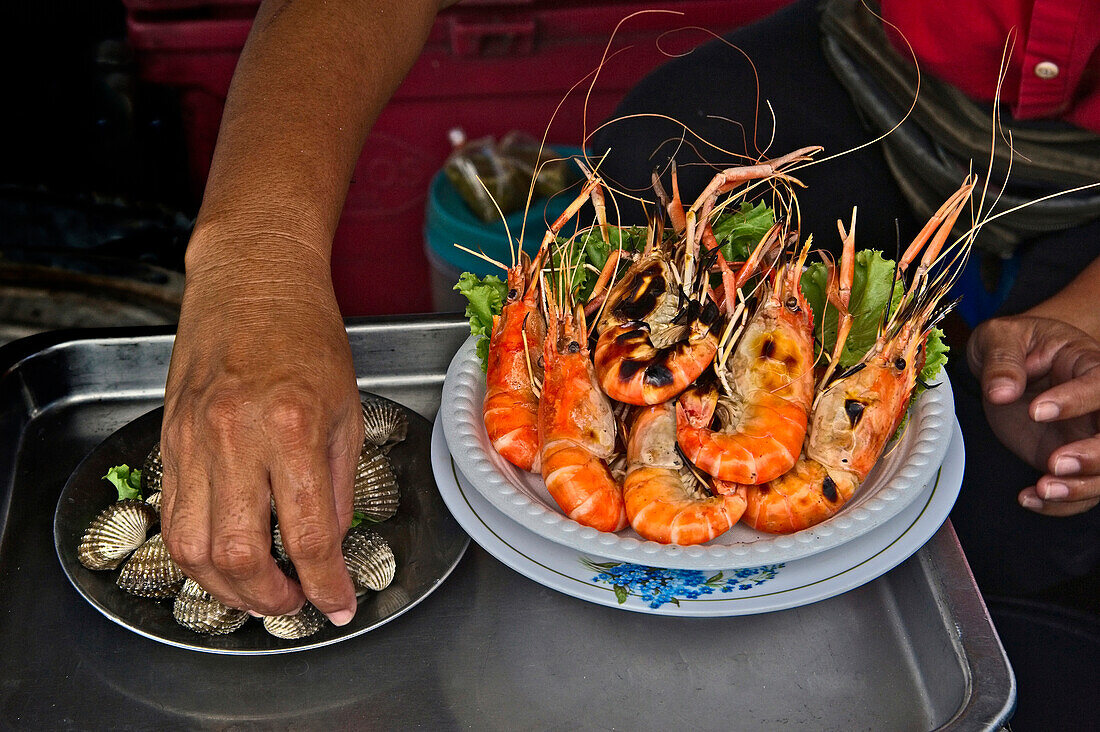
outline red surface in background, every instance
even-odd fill
[[[624,49],[604,66],[588,100],[586,81],[566,97],[566,93],[598,66],[617,24],[632,13],[653,8],[644,3],[607,0],[601,4],[513,2],[464,3],[439,15],[423,54],[374,126],[357,164],[333,246],[332,267],[336,295],[345,316],[430,311],[429,267],[423,248],[424,205],[430,177],[441,167],[450,150],[447,134],[452,127],[462,127],[470,139],[522,129],[540,138],[549,125],[548,141],[570,145],[582,145],[584,134],[609,115],[624,93],[643,75],[668,57],[661,50],[679,52],[706,40],[707,34],[687,27],[699,25],[719,34],[772,12],[790,0],[683,0],[662,6],[682,14],[648,12],[626,20],[616,34],[610,52]],[[128,32],[144,79],[180,89],[192,181],[198,194],[208,174],[224,101],[236,61],[247,35],[256,4],[247,0],[127,0]]]

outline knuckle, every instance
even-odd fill
[[[298,389],[284,389],[272,406],[266,411],[265,422],[269,427],[275,439],[280,443],[296,445],[308,444],[316,441],[316,431],[321,422],[320,409],[314,400]]]
[[[196,535],[181,531],[172,530],[164,532],[164,541],[171,558],[184,570],[194,570],[210,566],[210,551],[207,542],[201,539]]]
[[[314,606],[323,613],[327,613],[343,609],[347,606],[347,602],[342,596],[340,592],[327,589],[317,585],[304,590],[307,597]]]
[[[322,561],[332,556],[338,549],[339,544],[336,530],[316,524],[300,525],[295,531],[284,534],[284,545],[289,555],[298,562],[307,563],[314,563]]]
[[[237,579],[252,577],[261,572],[270,559],[270,553],[266,546],[258,543],[250,536],[227,536],[214,546],[211,552],[211,564],[226,576]]]
[[[216,394],[209,397],[203,415],[204,427],[213,434],[222,437],[231,436],[238,433],[244,420],[243,409],[243,403],[235,389],[222,389]]]

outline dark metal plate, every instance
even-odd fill
[[[251,655],[275,654],[321,647],[361,635],[405,613],[435,590],[451,573],[470,541],[449,513],[438,492],[430,466],[430,423],[419,415],[397,404],[409,416],[408,437],[389,452],[401,490],[399,510],[393,518],[373,526],[391,545],[397,560],[396,578],[386,590],[361,597],[355,618],[343,628],[328,624],[316,634],[299,640],[283,640],[270,635],[258,620],[250,619],[240,630],[224,636],[207,636],[192,632],[174,621],[171,600],[159,601],[132,596],[115,585],[119,570],[95,571],[86,568],[77,560],[77,547],[86,528],[102,509],[117,499],[114,487],[102,478],[110,467],[124,463],[139,467],[159,436],[163,409],[155,409],[123,427],[102,442],[78,466],[63,489],[54,518],[55,547],[65,574],[81,595],[107,618],[141,635],[171,645],[209,653]]]

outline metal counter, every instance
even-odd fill
[[[1013,675],[949,523],[913,557],[881,578],[846,594],[804,607],[764,615],[711,619],[657,617],[593,605],[555,592],[514,573],[474,544],[446,583],[413,610],[364,636],[318,650],[275,656],[226,657],[181,650],[136,635],[100,616],[65,579],[53,548],[52,518],[63,483],[84,455],[113,431],[161,403],[173,336],[169,332],[116,330],[105,333],[57,333],[25,339],[0,349],[0,476],[0,729],[260,729],[719,729],[908,730],[997,728],[1009,717],[1016,699]],[[445,368],[469,330],[458,316],[424,316],[350,321],[348,327],[361,389],[388,396],[432,419],[438,407]]]

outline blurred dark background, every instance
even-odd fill
[[[118,0],[46,0],[32,3],[5,3],[0,11],[0,44],[6,80],[1,128],[5,144],[0,159],[0,342],[57,327],[172,323],[178,310],[183,252],[198,201],[188,187],[178,104],[173,91],[140,82],[132,52],[125,41],[125,12]]]
[[[119,0],[45,0],[37,3],[6,3],[0,23],[9,82],[4,123],[6,141],[0,183],[5,248],[64,244],[179,267],[183,243],[180,239],[198,203],[188,188],[186,158],[176,91],[141,81],[133,53],[126,40],[125,11]]]

